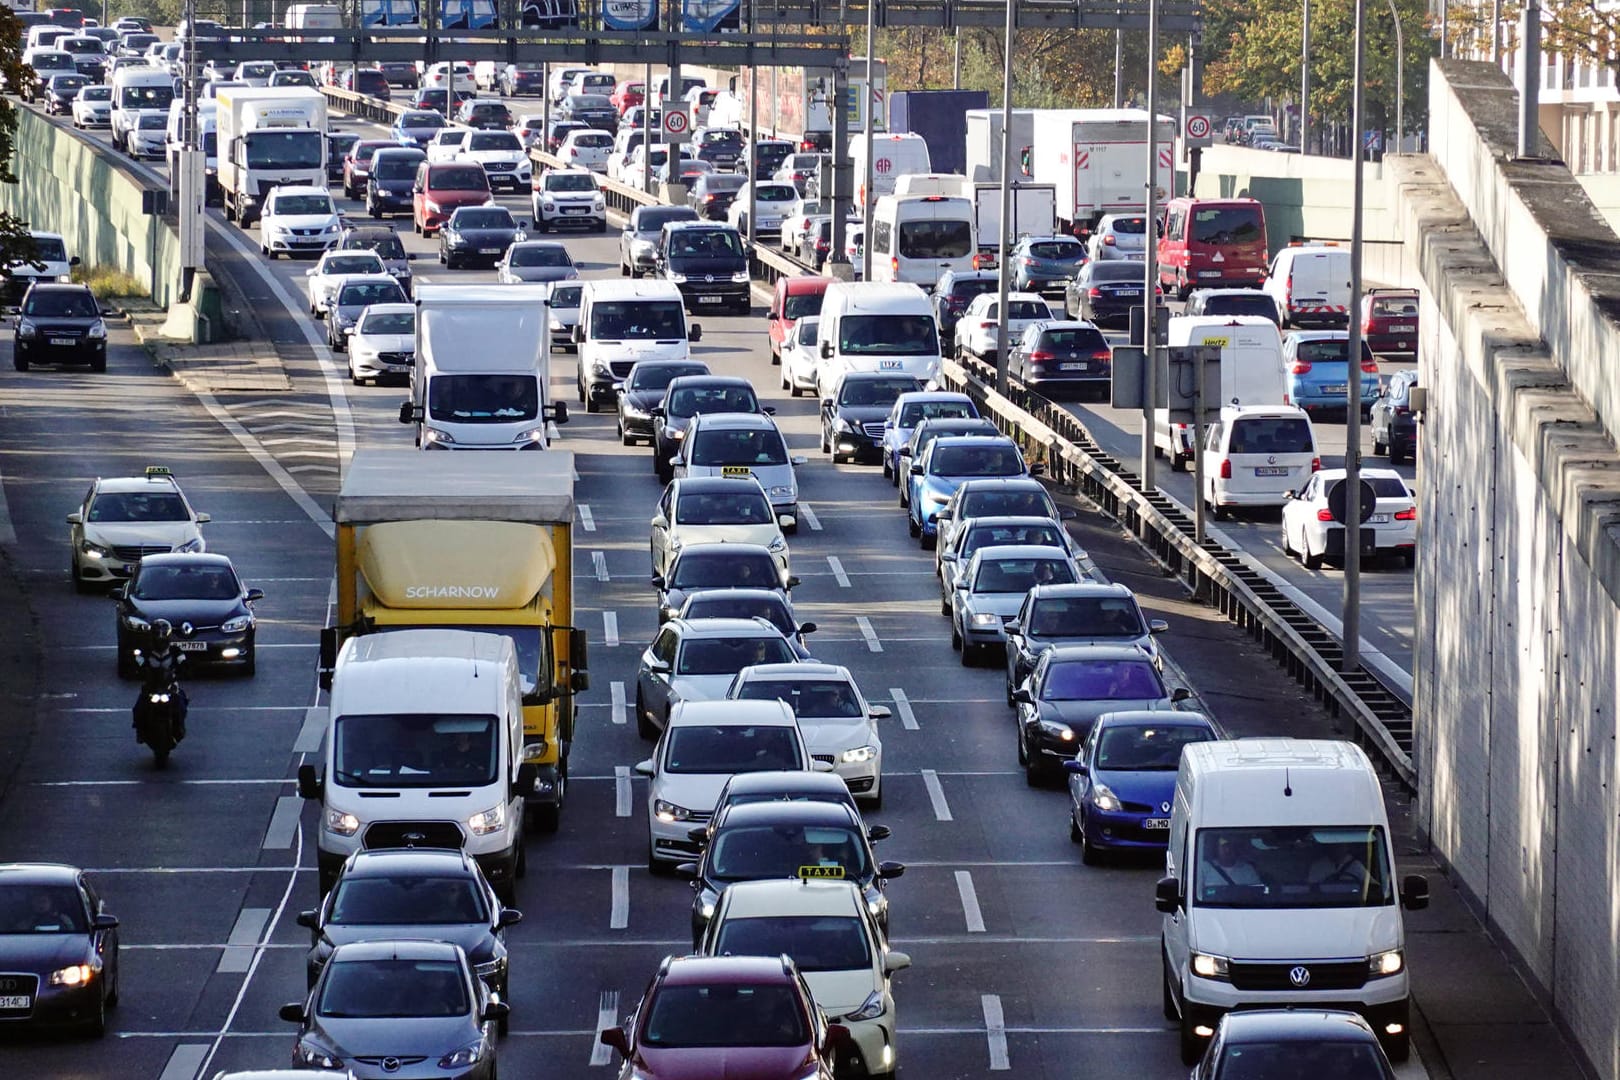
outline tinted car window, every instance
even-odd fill
[[[771,522],[775,518],[763,493],[746,491],[706,492],[682,493],[675,507],[675,521],[680,524],[718,525],[723,524],[759,524]]]
[[[1041,690],[1041,700],[1125,700],[1158,698],[1164,696],[1164,687],[1151,661],[1144,658],[1140,660],[1082,660],[1058,662],[1049,665]]]
[[[468,990],[460,967],[452,961],[382,959],[366,961],[349,961],[331,965],[317,1005],[317,1012],[323,1016],[350,1018],[420,1017],[451,1017],[464,1015],[469,1011]]]
[[[0,890],[0,934],[40,934],[83,933],[88,931],[83,903],[76,889],[70,886],[53,884],[12,885]]]
[[[45,292],[31,292],[23,309],[24,314],[44,318],[94,318],[99,314],[97,303],[88,291],[72,290],[52,291]],[[52,258],[42,254],[42,258]]]
[[[649,1007],[640,1042],[653,1047],[708,1047],[797,1046],[808,1042],[809,1037],[802,1008],[791,986],[724,983],[712,986],[670,985],[662,986]]]
[[[466,877],[419,877],[367,876],[341,878],[335,887],[328,922],[343,925],[464,924],[483,921],[489,916],[484,899],[474,880]]]
[[[1085,249],[1076,241],[1050,240],[1031,243],[1029,247],[1030,254],[1036,258],[1062,260],[1081,258]]]
[[[792,877],[801,865],[842,866],[848,879],[863,877],[867,870],[866,847],[859,832],[846,826],[831,825],[793,826],[774,825],[757,827],[734,827],[721,830],[715,838],[707,869],[710,876],[718,880],[751,880]]]
[[[1087,268],[1093,282],[1120,282],[1131,281],[1141,283],[1146,278],[1143,263],[1129,260],[1099,262],[1090,263]]]
[[[1315,450],[1309,421],[1295,417],[1237,418],[1232,427],[1229,452],[1235,454],[1311,453]]]
[[[1263,238],[1263,225],[1259,209],[1254,207],[1219,207],[1194,210],[1193,214],[1192,239],[1197,242],[1219,244],[1258,242]]]
[[[792,729],[778,726],[681,726],[670,731],[665,766],[669,773],[708,774],[730,774],[755,771],[791,770],[800,768],[798,746]]]
[[[774,560],[764,552],[753,552],[741,555],[703,551],[686,553],[678,559],[672,574],[671,586],[680,589],[729,587],[777,587],[781,581]]]
[[[884,378],[880,379],[848,379],[842,384],[838,400],[839,404],[855,406],[891,406],[901,394],[920,389],[918,382],[910,378]]]
[[[1027,629],[1030,634],[1059,637],[1138,637],[1146,633],[1135,600],[1125,597],[1049,597],[1036,601]]]
[[[976,248],[973,226],[966,220],[941,220],[937,221],[908,221],[900,223],[898,249],[900,256],[908,258],[929,259],[945,259],[960,258],[969,254]]]
[[[1100,736],[1096,755],[1097,765],[1103,769],[1130,771],[1174,771],[1178,768],[1182,747],[1197,742],[1210,741],[1212,736],[1206,729],[1185,725],[1171,725],[1162,727],[1117,726],[1106,728]]]
[[[932,471],[935,475],[952,476],[1002,476],[1023,474],[1022,463],[1015,447],[993,444],[982,446],[946,446],[934,455]]]
[[[1099,330],[1085,327],[1074,327],[1070,328],[1044,330],[1039,338],[1043,345],[1048,348],[1082,351],[1109,349],[1107,341]]]
[[[486,174],[482,167],[474,165],[434,169],[430,177],[429,186],[436,190],[471,191],[487,190],[488,184]]]
[[[1300,341],[1297,345],[1296,354],[1299,359],[1310,362],[1343,362],[1347,359],[1349,346],[1347,337],[1333,339],[1319,339]],[[1361,344],[1363,360],[1373,361],[1374,355],[1364,338]]]
[[[629,388],[635,390],[653,390],[666,388],[673,379],[682,376],[704,374],[703,366],[694,364],[689,366],[663,365],[638,365],[632,372]]]
[[[868,967],[871,961],[868,936],[859,920],[852,916],[797,916],[791,917],[745,918],[728,920],[718,933],[714,949],[715,955],[774,956],[785,954],[793,957],[801,972],[844,971]]]
[[[179,599],[228,600],[239,596],[241,592],[237,577],[230,567],[217,565],[149,566],[141,567],[130,590],[130,597],[141,600],[172,600]]]

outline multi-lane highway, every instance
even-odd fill
[[[292,777],[311,741],[316,633],[327,621],[333,564],[328,526],[318,512],[336,486],[339,441],[408,450],[408,430],[395,422],[400,389],[350,387],[322,346],[313,348],[301,296],[305,263],[260,261],[256,240],[215,218],[216,238],[236,238],[229,262],[293,377],[290,395],[196,398],[156,370],[120,328],[105,375],[38,370],[18,375],[0,356],[0,472],[18,542],[11,552],[38,621],[48,697],[20,768],[0,794],[0,859],[56,859],[89,867],[124,927],[124,987],[106,1041],[8,1041],[5,1056],[15,1076],[192,1078],[200,1070],[286,1064],[293,1040],[276,1007],[303,995],[303,932],[293,917],[316,901],[311,811],[296,798]],[[916,1076],[967,1077],[998,1071],[1054,1077],[1101,1070],[1129,1079],[1178,1075],[1176,1034],[1161,1015],[1154,860],[1084,868],[1064,826],[1065,795],[1025,787],[997,671],[962,668],[951,650],[929,558],[908,538],[891,490],[873,468],[834,466],[816,452],[813,404],[779,393],[758,314],[750,318],[706,317],[697,354],[719,372],[747,375],[771,401],[794,452],[812,455],[799,474],[808,525],[792,541],[798,612],[821,627],[811,641],[818,657],[850,666],[870,699],[894,710],[887,728],[883,855],[909,866],[891,888],[894,940],[916,963],[896,978],[902,1070]],[[526,920],[512,930],[512,1032],[499,1049],[506,1076],[606,1076],[596,1030],[623,1017],[663,955],[685,950],[691,890],[645,873],[645,789],[629,769],[649,752],[626,717],[638,657],[656,627],[647,559],[647,522],[659,491],[647,450],[620,447],[610,418],[576,412],[561,441],[579,460],[579,616],[591,637],[592,674],[561,833],[530,839],[529,875],[517,889]],[[194,680],[191,734],[161,775],[133,740],[127,712],[135,688],[114,677],[112,604],[69,587],[64,519],[94,475],[137,474],[147,463],[169,464],[209,523],[209,548],[231,555],[248,584],[264,587],[256,678]],[[1241,634],[1184,598],[1111,524],[1085,508],[1073,527],[1104,573],[1139,590],[1152,615],[1171,618],[1171,667],[1233,733],[1333,734],[1332,723]],[[588,278],[616,274],[615,236],[568,239]],[[489,281],[486,271],[444,271],[405,226],[420,281]],[[552,376],[558,394],[572,394],[573,366],[563,357]],[[267,457],[285,468],[276,479],[261,464]],[[1274,524],[1234,528],[1272,535]]]

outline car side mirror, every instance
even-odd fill
[[[73,512],[66,516],[66,523],[71,524],[82,524],[82,512]]]
[[[497,918],[497,927],[504,928],[518,924],[523,920],[523,911],[513,908],[502,908]]]
[[[867,838],[869,842],[877,842],[891,837],[891,831],[889,827],[885,825],[878,824],[869,826],[867,830]]]
[[[92,928],[97,931],[109,931],[119,928],[120,922],[117,917],[107,913],[99,913],[92,919]],[[1426,895],[1426,883],[1425,885],[1425,897]]]
[[[297,789],[300,796],[307,800],[319,800],[322,796],[322,784],[315,766],[311,763],[303,763],[299,768],[297,774]]]
[[[410,400],[401,403],[398,413],[398,421],[402,424],[411,424],[417,422],[422,416]]]
[[[306,277],[314,277],[319,271],[315,268],[309,268],[304,273]]]
[[[1174,704],[1188,700],[1192,697],[1192,692],[1187,687],[1177,687],[1172,691],[1171,700]]]
[[[909,475],[919,476],[923,475],[923,469],[921,463],[915,463],[910,466],[909,471]]]
[[[282,1005],[278,1011],[278,1015],[281,1020],[292,1023],[302,1023],[305,1019],[304,1004],[295,1002]]]
[[[318,929],[318,913],[314,910],[305,910],[298,913],[296,920],[296,925],[310,929]]]
[[[1013,691],[1013,699],[1015,703],[1030,705],[1034,705],[1034,700],[1030,690],[1026,687],[1019,687]]]
[[[119,584],[113,586],[109,589],[107,594],[110,599],[122,601],[127,595],[127,584]]]
[[[1032,476],[1039,476],[1044,475],[1046,468],[1044,464],[1038,462],[1028,465],[1028,475]]]
[[[1088,766],[1084,762],[1077,759],[1068,759],[1062,763],[1065,771],[1073,774],[1088,775]]]
[[[808,460],[807,456],[800,455],[790,457],[790,463],[795,466],[802,466],[806,464]]]
[[[608,1046],[627,1057],[629,1053],[629,1045],[626,1033],[622,1027],[615,1026],[603,1030],[599,1037],[600,1043]]]
[[[1429,888],[1426,878],[1421,875],[1409,875],[1403,879],[1401,889],[1401,900],[1402,906],[1410,910],[1423,910],[1429,905]]]
[[[75,267],[81,265],[81,258],[78,256],[72,256],[69,260],[69,267]]]
[[[891,711],[888,707],[880,706],[873,706],[868,709],[868,716],[870,719],[877,720],[889,719],[892,715]]]
[[[636,774],[647,777],[651,777],[654,773],[654,764],[651,758],[649,758],[637,763],[632,769]]]
[[[662,575],[654,575],[650,580],[653,588],[657,590],[664,590],[667,586],[665,577]]]
[[[1172,876],[1166,876],[1157,882],[1155,890],[1155,905],[1157,910],[1164,913],[1174,913],[1181,905],[1181,891],[1178,879]]]
[[[650,521],[650,526],[656,529],[667,528],[668,524],[667,518],[661,513],[654,516]]]
[[[538,776],[538,766],[530,761],[520,765],[513,783],[514,794],[519,797],[525,797],[534,793]]]
[[[800,583],[800,578],[796,576],[789,576],[786,581],[786,588],[790,590],[797,587]]]
[[[877,872],[877,878],[885,880],[890,880],[903,876],[906,868],[904,863],[892,861],[885,861],[880,863]]]
[[[834,399],[829,397],[821,399],[820,405],[823,410],[830,411],[835,408],[836,403]]]
[[[815,633],[818,627],[816,623],[812,622],[807,622],[798,626],[797,633],[801,635]]]
[[[246,590],[244,597],[245,601],[250,603],[264,599],[265,594],[262,588],[253,587]]]
[[[835,771],[834,763],[817,759],[813,759],[810,765],[811,771],[822,773],[830,773]]]
[[[885,974],[892,974],[908,968],[912,965],[912,960],[908,953],[891,950],[884,955],[884,968]]]
[[[516,222],[517,229],[522,230],[526,230],[529,226],[527,219],[518,219]]]
[[[510,1012],[510,1007],[506,1002],[492,1000],[486,1003],[481,1018],[486,1021],[499,1021],[508,1017]]]
[[[1293,489],[1289,489],[1284,492],[1283,497],[1287,500],[1291,501],[1298,498],[1298,492]]]
[[[1153,619],[1149,621],[1149,630],[1151,634],[1161,634],[1169,631],[1169,625],[1167,621],[1162,619]]]
[[[695,862],[681,862],[673,868],[675,875],[694,882],[697,878],[699,873],[699,864]],[[692,842],[701,844],[707,841],[707,829],[696,829],[691,832],[700,835],[690,835]]]
[[[822,358],[827,359],[831,359],[834,354],[833,345],[830,340],[821,342],[819,351]]]

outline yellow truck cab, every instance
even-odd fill
[[[523,687],[523,764],[535,765],[534,791],[525,795],[527,813],[541,831],[555,831],[566,796],[568,759],[574,735],[575,695],[588,688],[585,633],[573,627],[573,454],[556,451],[525,455],[426,455],[409,451],[359,451],[352,458],[336,503],[338,588],[335,625],[322,632],[321,681],[328,688],[339,647],[350,636],[406,629],[452,629],[501,634],[515,645]]]

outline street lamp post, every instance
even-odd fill
[[[1404,41],[1399,12],[1394,0],[1387,0],[1393,21],[1396,49],[1396,124],[1395,153],[1402,152],[1404,136]]]
[[[1010,350],[1008,309],[1011,271],[1009,235],[1012,227],[1013,141],[1012,118],[1012,53],[1015,24],[1015,0],[1006,0],[1002,118],[1002,150],[999,231],[998,244],[998,290],[995,389],[1004,395],[1008,389],[1009,355]]]
[[[1354,672],[1359,665],[1361,513],[1360,444],[1361,389],[1360,362],[1363,345],[1360,313],[1363,284],[1363,203],[1365,174],[1363,132],[1364,30],[1366,0],[1356,0],[1352,100],[1352,146],[1353,176],[1350,269],[1350,302],[1348,323],[1346,409],[1345,495],[1343,520],[1344,554],[1342,673]]]
[[[860,92],[864,95],[864,176],[862,182],[862,219],[861,268],[863,281],[871,281],[872,237],[872,219],[874,199],[873,121],[875,11],[877,0],[866,0],[866,37],[865,78]],[[835,206],[833,212],[836,218],[837,210]]]
[[[1310,91],[1310,0],[1303,0],[1300,114],[1300,154],[1308,154],[1309,113]]]

